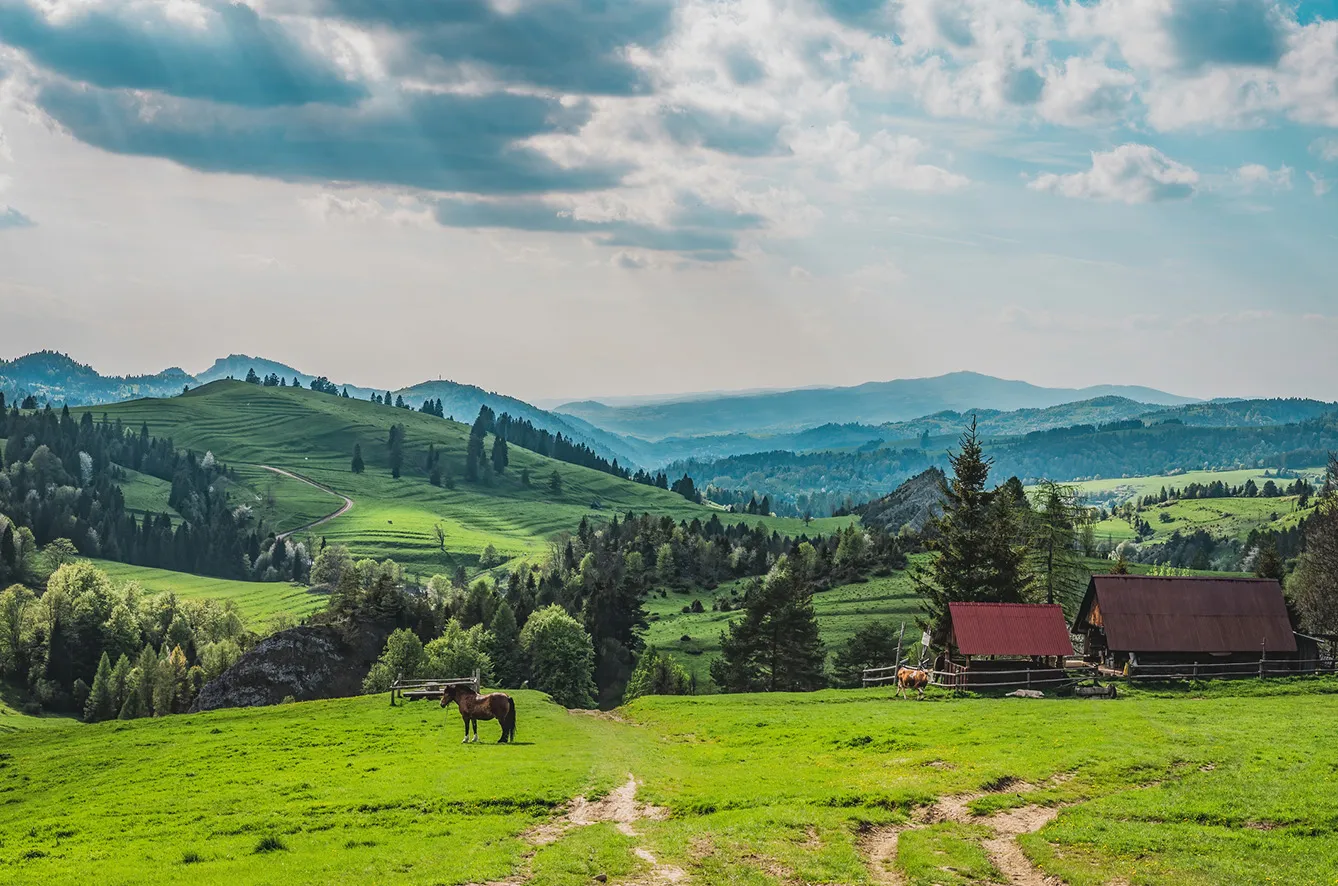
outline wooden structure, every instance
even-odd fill
[[[1070,682],[1073,676],[1065,671],[1064,662],[1074,651],[1061,607],[1057,605],[949,602],[950,620],[949,647],[934,674],[936,685],[957,689],[1021,687],[1040,689],[1054,688]]]
[[[394,706],[397,698],[404,700],[441,699],[447,687],[459,685],[469,686],[477,693],[480,688],[480,675],[477,670],[470,678],[431,679],[395,679],[390,689],[390,704]]]
[[[1269,579],[1201,577],[1160,577],[1125,575],[1094,575],[1073,624],[1073,632],[1083,638],[1083,655],[1086,660],[1114,672],[1174,677],[1261,676],[1300,669],[1297,639],[1293,632],[1279,582]]]

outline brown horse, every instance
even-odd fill
[[[473,728],[473,740],[477,742],[477,720],[498,720],[502,728],[502,734],[499,743],[514,741],[516,722],[516,709],[513,699],[504,693],[479,694],[469,685],[453,685],[445,688],[441,698],[441,707],[445,708],[453,701],[457,704],[464,722],[465,737],[463,743],[469,743],[471,724]]]
[[[929,683],[929,672],[921,668],[899,667],[897,673],[897,681],[898,689],[894,696],[901,695],[909,699],[908,689],[914,688],[917,692],[917,701],[924,698],[925,690]]]

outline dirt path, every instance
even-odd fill
[[[296,528],[282,533],[278,533],[276,537],[280,539],[285,539],[297,533],[306,531],[329,522],[343,515],[353,508],[354,504],[352,499],[328,487],[286,470],[263,464],[256,467],[296,480],[312,487],[336,496],[343,500],[343,505],[337,510],[328,515]]]
[[[1058,879],[1046,876],[1031,864],[1017,842],[1017,836],[1037,832],[1058,815],[1059,809],[1033,805],[1002,811],[990,816],[975,817],[968,808],[973,801],[992,793],[1026,793],[1037,789],[1031,784],[1014,782],[992,791],[944,797],[930,806],[916,811],[909,823],[874,830],[860,842],[869,864],[872,880],[882,886],[905,886],[906,881],[895,865],[899,840],[903,833],[946,821],[986,825],[995,835],[980,844],[1010,886],[1063,886]],[[1051,780],[1055,783],[1068,779],[1061,776]]]
[[[640,820],[662,820],[668,816],[668,810],[640,803],[636,800],[637,782],[630,773],[627,781],[599,800],[591,801],[582,796],[570,800],[561,816],[527,831],[523,838],[533,847],[524,857],[523,867],[527,867],[537,849],[558,841],[575,828],[601,823],[614,823],[620,832],[631,837],[639,836],[633,825]],[[651,851],[636,846],[633,852],[650,866],[650,870],[638,878],[624,882],[624,886],[672,886],[686,879],[686,874],[679,868],[659,863]],[[480,886],[525,886],[529,880],[528,872],[504,880],[488,882]]]

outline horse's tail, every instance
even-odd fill
[[[507,731],[509,740],[514,741],[516,725],[516,704],[513,698],[508,696],[509,710],[507,717]]]

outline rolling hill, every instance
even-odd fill
[[[179,368],[172,368],[152,375],[130,376],[103,376],[90,366],[82,364],[63,354],[49,351],[40,351],[8,361],[0,360],[0,389],[11,402],[31,394],[41,402],[67,403],[74,405],[113,402],[138,397],[164,397],[180,393],[185,385],[194,385],[196,380]]]
[[[154,436],[172,437],[176,445],[214,453],[216,457],[254,477],[253,465],[284,469],[354,500],[353,509],[314,530],[319,537],[348,545],[357,556],[393,558],[419,573],[449,572],[462,565],[474,570],[484,549],[491,544],[502,558],[540,559],[546,555],[551,534],[575,530],[585,516],[601,519],[630,510],[668,515],[678,519],[706,518],[721,512],[689,502],[676,494],[541,456],[515,446],[509,447],[509,468],[500,476],[487,469],[478,483],[464,481],[469,426],[423,413],[294,388],[268,388],[225,380],[207,384],[179,397],[121,402],[87,410],[137,427],[145,422]],[[389,427],[401,423],[406,431],[403,477],[394,479],[389,468]],[[453,488],[431,486],[426,461],[431,446]],[[799,520],[771,519],[767,526],[796,536],[807,529]],[[355,475],[349,466],[354,445],[361,446],[367,471]],[[806,531],[821,531],[848,521],[822,521]],[[721,514],[722,520],[755,522],[761,518]],[[309,511],[313,504],[303,500],[283,512]],[[446,534],[444,546],[437,543],[436,526]],[[333,511],[338,500],[323,495]],[[550,484],[554,472],[560,477],[556,489]]]
[[[615,407],[592,401],[568,402],[555,411],[573,415],[612,432],[653,440],[679,436],[800,430],[830,423],[880,424],[907,420],[947,410],[964,411],[988,407],[997,410],[1035,409],[1103,397],[1121,397],[1143,403],[1168,406],[1196,402],[1189,398],[1141,387],[1107,385],[1080,389],[1046,388],[1021,381],[1007,380],[972,372],[957,372],[937,377],[873,382],[851,387],[801,389],[790,391],[695,398],[690,400]]]

